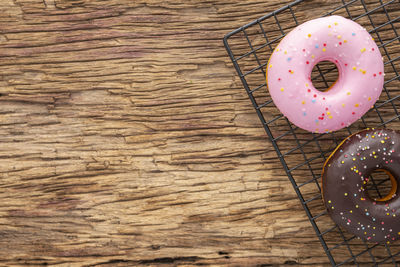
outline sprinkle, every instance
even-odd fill
[[[344,193],[345,196],[348,196],[348,193]]]
[[[322,51],[325,52],[326,50],[327,49],[323,48]]]
[[[354,66],[351,68],[354,70],[358,69]]]
[[[353,106],[358,107],[359,107],[359,104],[357,103]]]
[[[272,64],[271,65],[270,63],[269,68],[272,68]]]
[[[381,140],[382,145],[384,143],[386,142],[383,140]]]
[[[331,119],[334,117],[330,116],[327,118]]]
[[[371,101],[371,97],[370,98],[369,96],[368,101]]]
[[[285,49],[284,54],[287,54],[287,51]]]
[[[357,33],[352,33],[352,36],[355,36],[356,34]]]
[[[328,25],[328,28],[331,28],[331,25]]]
[[[306,64],[309,64],[309,61],[306,61]]]
[[[313,55],[310,57],[315,58],[315,56]]]
[[[341,39],[341,35],[338,35],[337,38],[340,39]]]
[[[311,36],[311,34],[306,35],[308,36],[309,39]]]
[[[303,116],[306,116],[307,115],[306,112],[303,112]]]
[[[332,114],[328,111],[328,112],[325,113],[328,115]]]
[[[344,161],[341,161],[342,164],[344,164]]]
[[[351,93],[349,92],[347,92],[347,95],[351,95]]]
[[[317,44],[316,43],[315,48],[319,48],[319,45]]]
[[[345,107],[345,105],[346,104],[342,103],[342,107]]]
[[[334,25],[337,26],[338,24],[339,23],[335,22]]]
[[[287,61],[291,61],[291,59],[293,58],[289,57],[288,56]]]
[[[305,104],[305,100],[304,99],[301,103],[304,105]]]
[[[360,50],[362,53],[366,51],[366,48],[363,48]]]
[[[317,101],[314,99],[311,100],[313,104],[314,103]]]
[[[344,43],[347,43],[347,40],[343,40]]]
[[[282,93],[284,90],[283,86],[280,90],[281,90]]]
[[[366,74],[366,71],[364,70],[361,72],[364,74]]]

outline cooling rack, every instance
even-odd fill
[[[352,265],[365,266],[400,265],[400,242],[389,244],[375,244],[366,242],[342,229],[331,220],[323,204],[320,183],[322,166],[332,150],[347,136],[367,127],[400,129],[399,111],[400,91],[400,38],[398,33],[400,29],[400,0],[385,1],[381,0],[368,2],[364,0],[340,1],[329,1],[331,12],[316,14],[309,10],[320,1],[310,1],[298,0],[235,30],[224,37],[224,45],[255,110],[300,201],[332,266]],[[296,26],[310,19],[331,15],[340,15],[353,20],[365,27],[375,40],[382,54],[385,68],[385,79],[384,88],[379,100],[375,104],[362,118],[347,128],[336,132],[319,134],[307,132],[290,123],[274,105],[268,92],[265,80],[267,62],[270,55],[281,39]],[[337,70],[333,65],[324,62],[313,67],[312,81],[316,88],[323,90],[336,80]],[[378,174],[371,176],[367,189],[371,196],[384,196],[389,179]]]

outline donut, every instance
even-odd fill
[[[378,130],[367,129],[347,137],[333,152],[324,163],[322,175],[322,193],[324,203],[331,217],[336,224],[363,239],[373,242],[391,242],[400,238],[400,196],[399,192],[400,186],[400,132],[383,129]],[[382,170],[388,174],[392,183],[392,187],[388,195],[378,199],[372,199],[366,189],[371,173],[377,170]]]
[[[321,133],[335,131],[345,127],[356,121],[372,107],[381,94],[384,80],[384,66],[381,54],[371,35],[357,23],[340,16],[331,16],[308,21],[298,26],[289,33],[282,39],[273,52],[266,67],[266,74],[268,89],[274,103],[286,118],[297,126],[310,132]],[[338,80],[329,88],[323,92],[316,89],[311,82],[311,73],[314,66],[321,61],[330,61],[335,64],[338,70]]]

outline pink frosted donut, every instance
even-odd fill
[[[339,16],[330,16],[309,21],[298,26],[289,33],[277,46],[270,58],[267,67],[267,82],[270,94],[275,104],[284,115],[294,124],[299,127],[312,132],[328,132],[338,130],[356,121],[370,109],[379,97],[382,90],[384,79],[384,67],[381,54],[371,35],[357,23]],[[314,88],[310,77],[313,67],[319,62],[327,60],[336,64],[339,75],[338,79],[327,91],[322,92]]]

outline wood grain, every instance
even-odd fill
[[[80,266],[168,266],[227,265],[232,266],[329,265],[328,260],[273,149],[264,132],[222,44],[222,37],[231,30],[280,7],[289,1],[234,0],[205,1],[51,0],[1,0],[0,8],[0,266],[37,265]],[[296,10],[302,21],[319,16],[332,8],[332,1],[308,1]],[[294,147],[290,138],[280,144],[282,149]],[[394,55],[399,55],[399,41],[392,47]],[[398,16],[400,8],[394,9],[393,17]],[[299,163],[298,153],[292,163]]]

